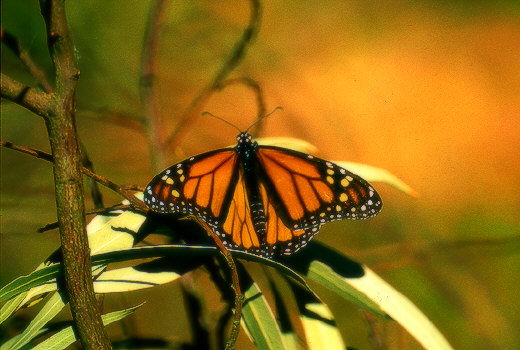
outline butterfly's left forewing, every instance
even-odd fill
[[[238,180],[237,154],[231,149],[221,149],[187,159],[165,170],[154,178],[145,189],[144,200],[149,207],[155,211],[163,213],[184,213],[197,216],[213,227],[220,225],[226,216],[231,200],[232,189]]]

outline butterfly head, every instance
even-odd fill
[[[241,132],[237,137],[237,144],[235,148],[238,154],[245,154],[246,156],[250,155],[255,152],[256,152],[258,146],[257,142],[253,140],[251,135],[246,132]]]
[[[246,132],[241,132],[237,137],[237,143],[239,147],[243,145],[246,145],[246,147],[250,147],[247,145],[253,145],[253,146],[257,144],[256,141],[253,141],[253,137],[249,134]]]

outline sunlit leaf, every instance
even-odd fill
[[[417,197],[420,195],[416,191],[396,176],[385,169],[361,163],[342,161],[333,161],[338,165],[362,177],[370,182],[378,182],[385,183],[413,197]],[[302,139],[286,137],[270,137],[266,138],[260,138],[256,141],[261,145],[270,145],[288,148],[305,153],[316,154],[319,150],[315,146]]]
[[[129,248],[133,246],[134,242],[134,235],[139,229],[146,219],[144,215],[130,211],[122,211],[118,210],[104,215],[96,215],[87,226],[87,232],[91,251],[91,255],[99,254],[105,252]],[[142,199],[143,193],[138,191],[135,196]],[[128,201],[123,201],[123,204],[128,204]]]
[[[125,292],[148,288],[171,282],[180,277],[180,275],[174,272],[156,272],[152,273],[140,271],[132,267],[126,267],[124,268],[116,269],[103,272],[94,282],[94,289],[96,293],[108,293]]]
[[[216,247],[195,246],[173,245],[163,245],[159,246],[135,247],[130,249],[120,250],[96,255],[91,258],[94,265],[105,265],[112,263],[148,258],[167,257],[181,258],[184,256],[206,256],[219,254]],[[0,291],[0,302],[7,300],[36,286],[41,285],[55,278],[59,275],[59,264],[53,264],[32,273],[26,276],[22,276],[3,287]],[[236,257],[251,261],[260,262],[275,268],[290,277],[295,281],[303,286],[307,286],[305,280],[298,274],[282,264],[277,262],[244,252],[230,250]]]
[[[345,299],[370,312],[386,318],[387,315],[378,303],[368,295],[351,284],[344,281],[351,281],[344,278],[340,275],[336,273],[328,266],[320,262],[316,261],[311,263],[307,277],[312,280],[334,291]],[[361,278],[356,277],[355,279]]]
[[[345,345],[338,329],[335,325],[332,314],[327,306],[321,303],[312,303],[305,306],[308,311],[320,317],[310,317],[307,313],[302,313],[300,316],[305,332],[306,341],[309,350],[319,350],[323,349],[334,350],[341,350],[345,349]]]
[[[418,197],[419,195],[415,190],[405,183],[395,175],[391,173],[385,169],[364,164],[344,161],[335,161],[335,163],[344,168],[362,177],[366,180],[370,182],[378,182],[385,183],[409,195],[414,197]]]

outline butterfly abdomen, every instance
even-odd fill
[[[263,239],[266,234],[266,219],[264,205],[259,189],[258,163],[256,157],[258,146],[256,142],[252,140],[250,134],[244,133],[238,136],[238,144],[236,148],[244,178],[249,204],[250,214],[254,229],[259,238]]]

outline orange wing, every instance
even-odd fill
[[[270,256],[276,251],[286,255],[289,255],[303,248],[314,235],[318,233],[320,226],[316,226],[298,230],[291,230],[285,225],[277,214],[272,202],[268,196],[264,186],[260,185],[261,193],[266,215],[266,231],[265,246],[266,255]]]
[[[215,231],[220,237],[225,245],[232,248],[244,250],[262,255],[263,246],[260,238],[255,231],[251,216],[250,205],[242,175],[241,173],[233,191],[232,199],[226,216],[221,225]]]
[[[231,149],[221,149],[192,157],[174,165],[156,176],[147,186],[144,193],[144,201],[152,210],[164,213],[185,213],[197,216],[213,227],[218,226],[226,216],[231,200],[231,193],[230,189],[234,187],[238,179],[237,153]]]
[[[233,198],[231,202],[227,216],[222,226],[217,228],[216,232],[227,247],[243,250],[256,254],[269,257],[278,252],[288,255],[293,253],[304,247],[307,243],[319,230],[319,226],[297,230],[292,230],[286,227],[277,214],[267,193],[264,186],[260,184],[260,191],[262,198],[266,220],[266,232],[265,237],[259,237],[255,231],[251,216],[250,208],[250,204],[244,182],[241,174],[235,188]]]
[[[360,177],[328,161],[313,156],[283,148],[271,146],[260,146],[257,155],[263,171],[261,178],[266,187],[268,196],[277,214],[286,226],[292,230],[297,230],[315,227],[334,220],[345,219],[364,219],[376,215],[381,209],[382,203],[380,198],[372,186]]]

